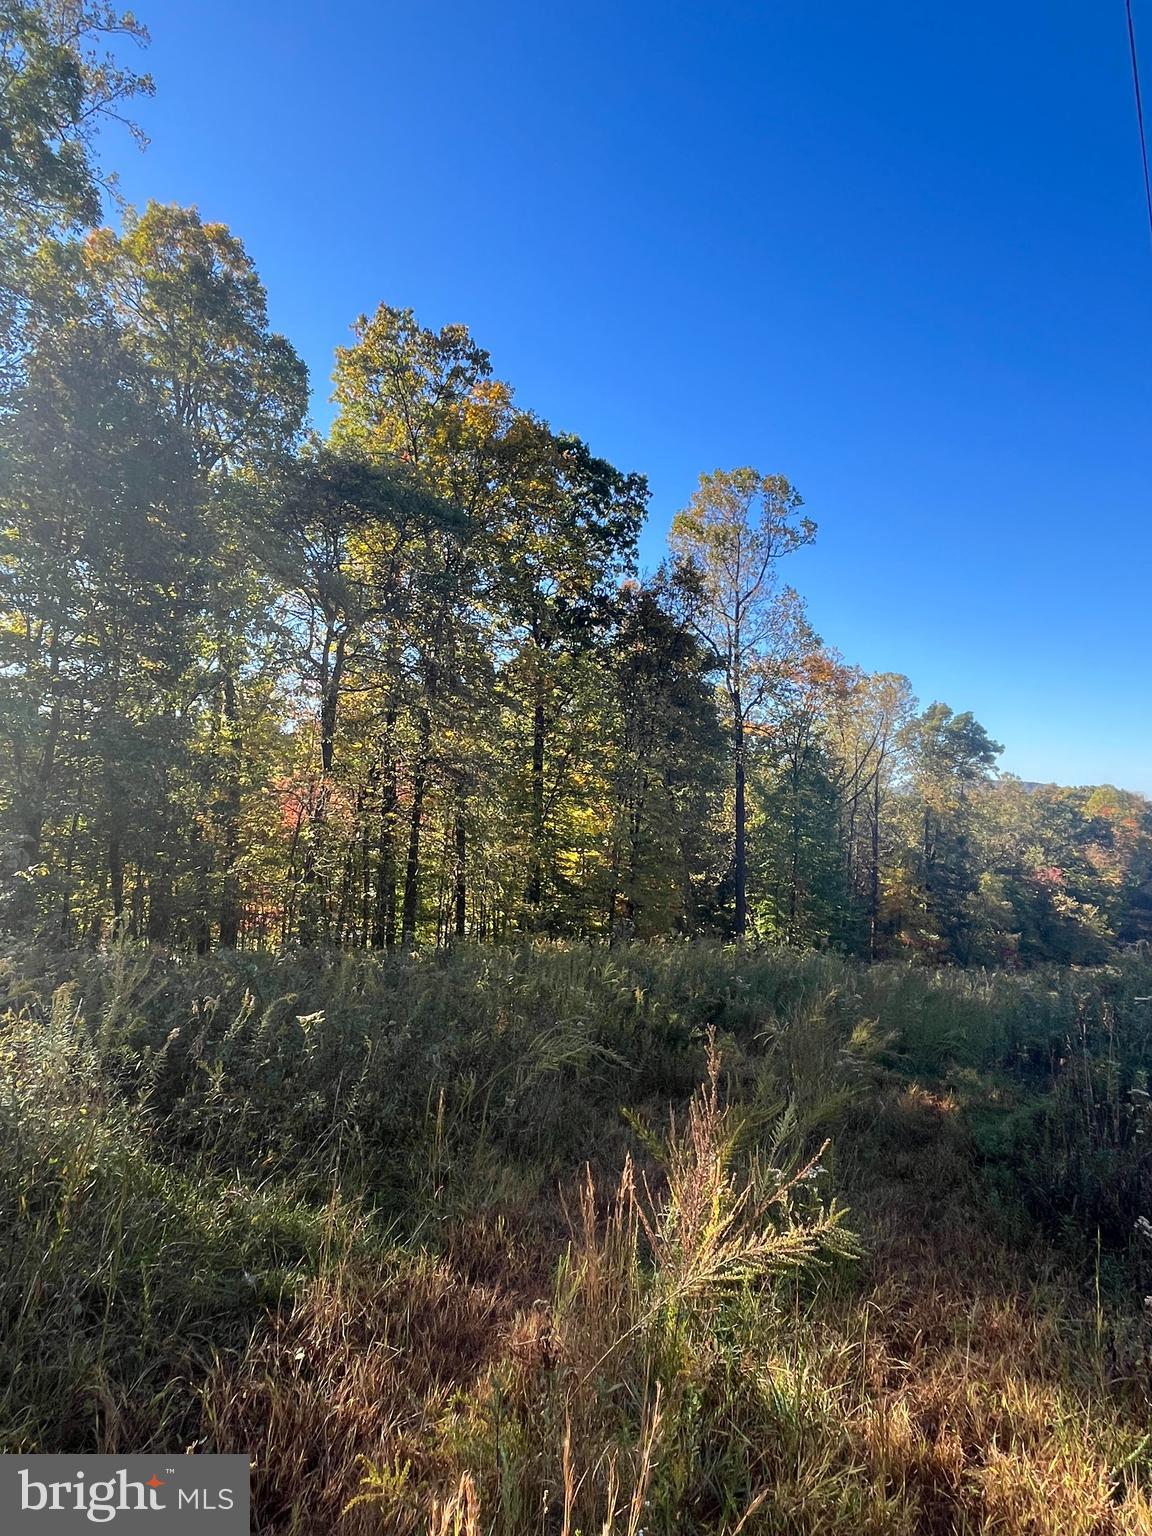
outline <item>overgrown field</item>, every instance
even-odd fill
[[[1109,968],[1002,974],[857,967],[825,955],[683,947],[464,949],[414,959],[318,954],[169,959],[127,948],[97,957],[12,953],[0,973],[0,1311],[0,1449],[251,1451],[258,1530],[411,1536],[670,1536],[674,1533],[1030,1533],[1075,1536],[1152,1532],[1152,1172],[1148,1074],[1152,1049],[1152,955],[1131,952]]]

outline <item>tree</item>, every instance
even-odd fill
[[[613,834],[607,907],[609,937],[650,938],[669,931],[691,933],[698,920],[697,881],[712,865],[709,837],[714,800],[722,785],[725,741],[717,715],[712,660],[676,612],[675,599],[663,575],[647,585],[628,580],[620,590],[614,627],[605,649],[613,687],[616,738],[612,755]]]
[[[413,481],[353,448],[335,449],[314,442],[284,472],[272,518],[274,545],[271,557],[283,592],[283,627],[289,664],[303,689],[315,698],[319,780],[301,804],[309,806],[308,825],[297,828],[304,848],[301,938],[314,938],[320,919],[316,887],[330,798],[334,790],[341,705],[349,679],[359,691],[369,689],[396,699],[401,655],[411,641],[413,608],[420,601],[419,576],[428,563],[427,547],[450,527],[460,528],[461,520]]]
[[[522,415],[509,435],[510,459],[507,494],[493,552],[496,564],[493,594],[501,643],[510,657],[502,672],[505,692],[517,700],[517,724],[528,728],[528,823],[525,849],[524,922],[529,929],[541,928],[548,888],[557,880],[557,864],[549,826],[579,766],[580,702],[585,665],[610,626],[616,585],[634,566],[636,540],[649,493],[644,477],[619,471],[572,435],[556,434],[536,418]]]
[[[1001,748],[968,711],[958,715],[945,705],[936,701],[902,728],[902,747],[908,756],[911,797],[907,872],[910,878],[905,915],[910,941],[934,955],[968,961],[972,925],[969,905],[980,884],[973,844],[971,791],[988,777]]]
[[[707,474],[671,529],[672,564],[644,585],[633,578],[648,485],[520,405],[465,326],[422,327],[411,310],[381,305],[336,355],[336,420],[328,442],[303,437],[308,377],[292,346],[270,328],[264,287],[240,239],[193,209],[153,204],[93,233],[110,183],[95,158],[96,130],[151,84],[105,52],[108,42],[146,40],[137,23],[98,0],[0,0],[0,365],[0,875],[8,924],[65,940],[122,933],[198,948],[279,941],[390,946],[535,932],[615,938],[749,927],[792,944],[835,944],[877,958],[894,939],[923,957],[967,961],[1093,960],[1152,931],[1152,815],[1144,798],[1109,787],[1062,789],[994,777],[996,746],[973,718],[933,704],[918,717],[906,678],[865,674],[822,647],[779,565],[816,533],[789,481],[748,468]]]
[[[735,932],[742,937],[747,927],[747,856],[746,755],[747,731],[771,696],[781,658],[792,649],[797,603],[794,594],[778,585],[778,561],[815,537],[815,523],[800,514],[801,498],[784,477],[744,468],[703,475],[691,502],[674,520],[668,541],[679,566],[681,583],[695,594],[691,624],[719,666],[727,708],[734,797],[734,836]]]
[[[142,890],[165,836],[165,781],[186,746],[186,719],[175,700],[192,661],[202,564],[208,551],[205,525],[189,516],[194,465],[188,443],[166,416],[154,380],[125,345],[119,329],[99,312],[41,332],[4,428],[5,479],[0,494],[3,538],[0,544],[0,675],[3,679],[5,733],[11,750],[10,815],[16,838],[15,871],[23,885],[13,920],[66,930],[76,895],[73,876],[85,842],[91,849],[89,912],[97,927],[106,912],[118,928],[125,915],[125,863],[131,837]]]
[[[192,444],[202,473],[270,464],[296,441],[307,406],[307,371],[288,340],[269,330],[265,289],[242,243],[222,223],[204,222],[196,209],[152,203],[140,215],[128,210],[121,233],[99,229],[85,241],[84,258],[91,277],[125,330],[125,334],[161,382],[167,407]]]
[[[385,732],[386,784],[397,784],[397,716],[402,701],[412,726],[408,760],[409,802],[400,909],[401,944],[409,948],[415,941],[420,919],[425,806],[432,784],[438,748],[447,744],[449,708],[461,695],[461,654],[470,648],[463,632],[479,622],[475,607],[479,534],[491,520],[501,492],[503,443],[513,419],[510,389],[491,381],[488,355],[473,342],[465,326],[447,326],[437,332],[420,326],[411,311],[381,305],[371,319],[358,319],[355,346],[337,351],[335,398],[341,408],[331,434],[336,447],[352,447],[402,475],[411,475],[426,493],[453,507],[458,517],[424,548],[418,580],[423,594],[422,613],[405,646],[406,687],[387,710]],[[395,846],[400,798],[386,788],[380,860],[391,869],[402,862]],[[448,769],[458,795],[464,778]],[[385,906],[394,900],[394,892],[380,892]]]
[[[82,247],[82,272],[122,328],[125,341],[151,373],[172,422],[190,444],[198,472],[196,488],[216,532],[211,555],[203,685],[211,738],[213,824],[210,828],[207,883],[216,887],[220,942],[234,946],[239,934],[239,823],[246,740],[255,725],[244,709],[243,676],[255,629],[266,606],[261,579],[251,559],[263,513],[258,485],[296,444],[307,403],[307,371],[288,341],[269,330],[265,290],[241,242],[222,224],[204,222],[196,210],[149,203],[143,214],[127,213],[122,231],[96,230]]]
[[[401,907],[401,943],[413,944],[421,921],[425,834],[430,798],[448,801],[446,839],[453,846],[455,932],[467,900],[463,871],[467,865],[468,797],[480,780],[474,765],[489,759],[485,748],[454,727],[464,713],[494,724],[497,716],[477,706],[476,685],[487,665],[509,727],[502,744],[510,766],[525,760],[525,816],[508,801],[508,820],[524,824],[521,917],[527,927],[542,927],[551,883],[559,877],[549,830],[579,768],[574,731],[556,752],[550,746],[585,691],[585,660],[608,623],[615,583],[631,562],[647,489],[640,477],[618,473],[577,438],[560,434],[514,405],[511,388],[491,378],[489,358],[462,325],[427,330],[407,311],[384,306],[356,324],[357,344],[338,353],[335,396],[341,408],[332,437],[417,480],[433,495],[456,508],[461,522],[430,543],[420,580],[424,598],[419,624],[405,649],[404,709],[409,738],[407,834]]]
[[[863,911],[867,935],[862,947],[870,960],[879,956],[883,873],[894,836],[889,811],[900,764],[898,750],[902,729],[917,705],[907,678],[895,673],[865,674],[856,670],[851,685],[834,700],[830,722],[831,739],[838,764],[837,782],[841,805],[841,833],[849,882]]]
[[[759,811],[753,863],[760,873],[759,928],[773,938],[794,945],[844,941],[850,928],[845,850],[838,835],[843,787],[839,778],[832,740],[832,721],[853,687],[853,673],[800,621],[794,637],[800,652],[778,668],[778,676],[763,726],[751,731],[750,774]]]
[[[121,14],[101,0],[0,0],[0,331],[9,361],[16,315],[30,297],[31,255],[45,237],[97,223],[101,213],[101,190],[109,186],[95,157],[95,138],[101,126],[111,120],[126,124],[139,140],[142,136],[124,116],[125,105],[136,95],[152,94],[151,78],[119,66],[105,46],[110,39],[127,38],[143,46],[148,33],[128,14]]]

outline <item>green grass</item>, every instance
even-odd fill
[[[544,945],[400,958],[321,954],[173,959],[126,948],[101,956],[12,952],[0,972],[0,1312],[0,1445],[5,1450],[250,1450],[256,1459],[256,1529],[477,1536],[714,1533],[1119,1533],[1149,1530],[1152,1245],[1137,1228],[1152,1212],[1147,1081],[1152,1045],[1152,957],[1132,952],[1109,968],[1002,974],[856,966],[831,956],[689,945],[604,948]]]

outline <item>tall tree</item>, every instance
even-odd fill
[[[74,893],[60,863],[75,869],[78,840],[98,839],[103,847],[93,872],[104,892],[89,903],[94,921],[106,910],[117,927],[124,917],[127,844],[132,837],[142,886],[164,833],[164,783],[187,736],[178,700],[180,683],[193,661],[198,600],[209,541],[204,523],[188,516],[194,466],[188,442],[166,415],[153,377],[137,360],[108,316],[99,313],[40,331],[20,389],[3,424],[5,475],[0,494],[3,540],[0,546],[0,673],[3,677],[4,726],[11,753],[11,811],[17,836],[17,871],[26,883],[20,910],[52,918],[63,932]],[[68,849],[51,870],[43,864],[46,837]],[[30,895],[46,881],[47,906]]]
[[[781,666],[763,727],[750,733],[760,816],[756,838],[761,894],[758,904],[761,931],[792,946],[845,940],[852,923],[848,909],[847,862],[838,827],[843,792],[832,742],[832,720],[853,687],[853,673],[801,622],[795,626],[799,654]]]
[[[887,673],[867,674],[856,670],[850,687],[834,699],[830,722],[831,741],[838,764],[837,780],[841,803],[841,832],[849,881],[859,905],[863,907],[866,937],[862,946],[870,960],[879,955],[884,863],[891,851],[890,807],[899,764],[898,746],[901,730],[916,707],[909,682],[902,674]]]
[[[299,827],[303,855],[301,937],[310,940],[318,933],[317,881],[322,868],[328,806],[337,781],[338,732],[347,686],[397,700],[401,655],[412,642],[414,611],[421,599],[420,576],[427,566],[429,546],[451,526],[460,526],[451,509],[419,488],[416,482],[353,448],[333,449],[315,442],[284,472],[273,517],[274,547],[271,557],[284,593],[282,630],[288,642],[287,661],[303,689],[314,698],[318,776],[307,797],[308,823]]]
[[[800,514],[801,497],[784,477],[746,468],[703,474],[688,507],[676,515],[668,539],[684,585],[696,593],[691,624],[719,665],[727,708],[734,800],[733,828],[734,928],[743,937],[748,920],[746,763],[747,733],[771,696],[780,658],[795,648],[793,641],[797,605],[793,594],[778,583],[779,560],[815,538],[815,523]]]
[[[33,294],[35,270],[31,255],[46,237],[96,224],[101,215],[102,191],[112,184],[98,164],[94,145],[100,127],[112,119],[143,139],[124,114],[133,96],[152,93],[151,78],[118,64],[107,46],[120,38],[146,45],[147,33],[129,13],[121,14],[102,0],[0,0],[0,356],[11,365],[16,319]]]
[[[83,249],[85,271],[123,329],[125,338],[154,376],[169,415],[191,445],[198,469],[197,489],[215,528],[202,695],[210,708],[214,808],[207,884],[214,888],[219,941],[230,946],[237,942],[241,920],[238,864],[241,857],[239,824],[246,739],[254,728],[243,691],[245,663],[267,599],[251,557],[263,511],[255,478],[265,474],[295,445],[307,404],[307,371],[288,341],[269,329],[265,290],[242,244],[223,224],[204,222],[196,210],[150,203],[142,214],[129,213],[119,234],[105,228],[90,235]]]
[[[307,371],[287,339],[269,329],[265,289],[241,241],[221,223],[204,221],[196,209],[150,203],[141,215],[128,211],[120,234],[106,228],[94,232],[85,243],[85,263],[134,345],[161,383],[169,409],[192,444],[203,473],[271,463],[296,440],[307,405]]]
[[[450,794],[455,869],[466,867],[467,788],[476,778],[461,757],[461,738],[451,725],[464,707],[476,649],[487,646],[505,701],[519,700],[531,726],[527,748],[527,827],[524,843],[523,917],[528,927],[541,927],[549,880],[556,872],[549,846],[549,820],[574,764],[570,752],[549,750],[554,729],[580,692],[579,654],[606,625],[615,582],[631,561],[647,489],[640,477],[623,475],[597,457],[577,438],[556,434],[531,414],[516,409],[509,386],[491,379],[489,359],[463,326],[423,329],[409,311],[382,306],[371,319],[358,321],[356,345],[337,354],[336,393],[340,411],[332,436],[418,477],[427,490],[456,507],[466,524],[440,540],[423,578],[425,597],[420,626],[406,651],[410,690],[405,709],[412,725],[401,923],[401,942],[414,943],[420,920],[426,808],[438,789]],[[455,912],[467,905],[462,875],[455,876]],[[518,732],[514,728],[507,750],[519,757]]]
[[[652,584],[625,583],[618,598],[616,622],[607,646],[618,732],[613,758],[614,818],[608,910],[609,937],[647,938],[671,931],[690,934],[699,923],[699,882],[714,872],[709,836],[715,799],[723,783],[725,740],[717,712],[711,659],[678,615],[674,598],[661,578]]]
[[[617,582],[633,568],[636,540],[649,492],[642,476],[620,472],[573,436],[556,434],[536,418],[522,415],[509,439],[512,461],[495,554],[497,568],[493,596],[499,610],[501,643],[510,654],[503,676],[507,693],[518,698],[518,721],[528,727],[528,788],[523,921],[529,929],[541,928],[549,887],[559,876],[549,823],[579,768],[578,712],[584,665],[610,625]]]
[[[987,778],[1001,749],[969,711],[957,715],[943,703],[935,702],[902,728],[902,745],[908,756],[911,793],[906,873],[910,882],[906,898],[905,924],[909,941],[929,954],[967,961],[971,931],[970,902],[980,883],[972,836],[972,790]]]
[[[502,482],[502,444],[514,415],[509,389],[491,380],[488,355],[474,343],[466,327],[454,324],[436,331],[420,326],[412,311],[381,305],[371,319],[362,316],[355,327],[356,345],[336,352],[335,397],[340,409],[333,431],[334,444],[353,446],[400,473],[412,475],[425,491],[457,509],[458,521],[429,543],[420,573],[423,611],[406,647],[407,672],[412,684],[404,701],[412,726],[408,758],[408,816],[403,850],[392,846],[399,830],[398,796],[385,789],[386,810],[381,823],[381,863],[403,868],[399,937],[406,948],[415,942],[420,922],[425,811],[442,748],[447,745],[449,714],[460,693],[461,628],[474,623],[478,532],[491,520]],[[396,780],[397,699],[387,713],[383,752],[389,760],[383,777],[388,785]],[[384,905],[393,898],[382,890]]]

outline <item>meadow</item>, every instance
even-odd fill
[[[1132,950],[1105,967],[1003,973],[860,965],[824,954],[694,944],[609,947],[538,944],[389,957],[321,952],[175,959],[126,945],[89,955],[13,950],[0,972],[0,1243],[0,1444],[4,1451],[250,1450],[254,1460],[255,1530],[417,1536],[670,1536],[674,1533],[1024,1533],[1095,1536],[1151,1530],[1152,1180],[1149,1157],[1152,955]]]

